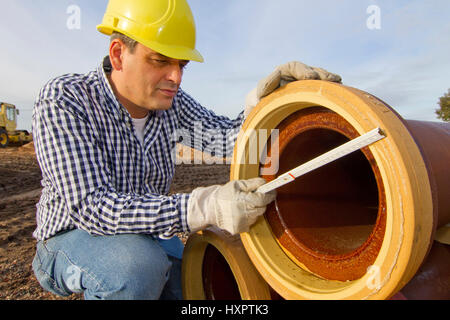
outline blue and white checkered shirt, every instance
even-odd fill
[[[144,130],[144,141],[143,146],[135,133],[130,115],[115,97],[106,76],[111,69],[109,58],[105,59],[97,70],[84,74],[68,74],[52,80],[42,88],[35,102],[32,127],[37,158],[42,172],[42,194],[37,207],[37,228],[32,235],[39,240],[45,240],[62,231],[80,228],[94,235],[111,235],[131,233],[146,234],[165,239],[172,238],[177,232],[190,232],[187,222],[187,205],[190,194],[180,194],[168,195],[175,170],[174,150],[178,137],[184,136],[183,143],[209,153],[218,151],[224,156],[230,156],[244,118],[243,112],[234,120],[217,115],[203,107],[180,88],[170,110],[151,113]]]

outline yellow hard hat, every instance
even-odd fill
[[[102,23],[96,27],[100,32],[110,36],[114,30],[121,33],[149,48],[161,54],[171,58],[182,60],[191,60],[200,62],[204,61],[200,53],[195,49],[196,37],[196,33],[195,22],[190,8],[186,0],[109,0],[108,5]]]

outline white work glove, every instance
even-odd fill
[[[213,225],[227,231],[233,235],[248,231],[250,226],[255,223],[258,217],[264,213],[268,204],[275,200],[277,192],[273,191],[265,194],[253,191],[267,182],[262,178],[254,178],[247,180],[239,180],[231,181],[224,185],[216,185],[208,187],[202,187],[194,189],[189,199],[188,204],[187,222],[192,233],[201,230],[211,225]]]
[[[250,114],[251,110],[258,104],[261,99],[274,91],[278,88],[283,86],[292,81],[305,80],[322,80],[336,82],[340,83],[342,80],[340,76],[329,72],[321,68],[311,67],[302,63],[297,61],[293,61],[279,66],[267,77],[259,81],[257,87],[250,92],[246,97],[244,114],[245,118]]]

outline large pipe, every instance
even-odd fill
[[[210,227],[210,228],[192,235],[188,239],[185,246],[182,263],[182,286],[184,299],[191,300],[269,300],[279,296],[268,285],[259,274],[248,257],[239,236],[231,236],[225,232],[216,228]]]
[[[400,294],[404,299],[413,300],[450,300],[450,246],[434,241],[433,245],[425,261],[416,274],[401,290]]]
[[[273,141],[268,140],[267,147],[259,146],[257,153],[263,161],[267,149],[267,159],[279,160],[279,169],[277,173],[263,175],[268,181],[326,151],[379,126],[387,134],[387,138],[371,146],[317,170],[279,189],[276,202],[268,208],[265,217],[241,237],[246,250],[253,263],[266,281],[283,297],[289,299],[388,299],[406,285],[418,270],[431,248],[436,229],[450,222],[450,172],[447,167],[450,162],[450,130],[448,124],[418,121],[406,121],[384,102],[366,92],[334,83],[319,81],[301,81],[287,85],[261,101],[247,119],[236,144],[231,172],[231,179],[245,179],[257,176],[264,167],[249,161],[254,148],[251,136],[244,133],[250,129],[254,131],[278,129],[278,149],[272,148]]]

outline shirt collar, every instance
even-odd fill
[[[121,112],[124,107],[120,103],[116,97],[114,93],[107,77],[107,73],[111,73],[112,67],[109,57],[110,56],[106,56],[101,64],[97,69],[98,77],[100,80],[101,85],[108,102],[107,104],[109,108],[111,108],[113,112]]]

